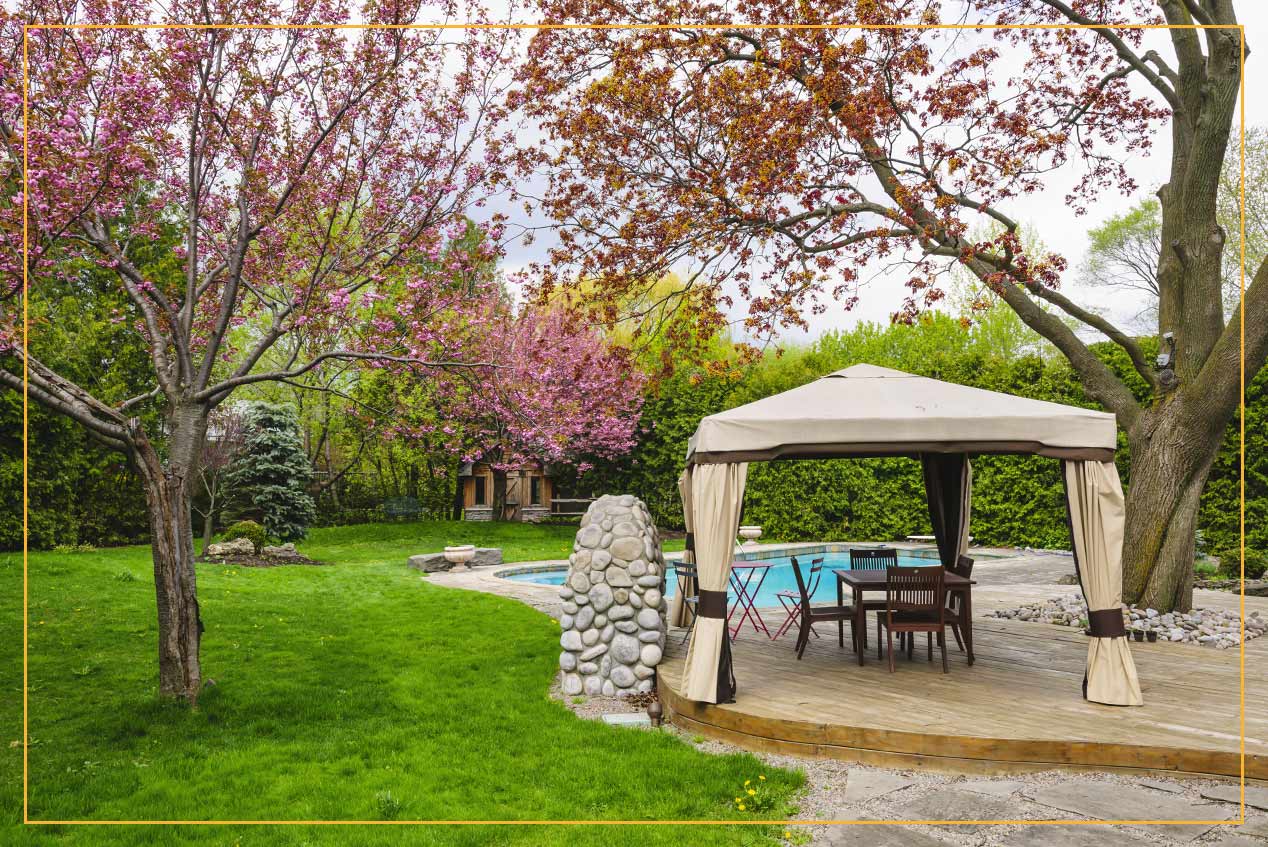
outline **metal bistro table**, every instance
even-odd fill
[[[860,633],[867,624],[866,615],[862,602],[862,594],[867,591],[884,593],[886,589],[886,570],[838,569],[833,571],[838,581],[838,604],[844,604],[844,590],[847,585],[852,591],[856,622]],[[956,622],[959,626],[964,640],[968,664],[974,664],[971,594],[971,587],[976,581],[947,570],[945,574],[945,584],[947,592],[961,596],[960,615]],[[863,666],[865,649],[857,650],[859,664]]]
[[[756,600],[762,586],[771,566],[770,562],[761,560],[748,562],[734,562],[729,580],[737,596],[728,614],[728,625],[737,610],[743,610],[739,620],[730,634],[733,641],[748,619],[756,632],[764,632],[768,638],[772,637],[758,611]]]

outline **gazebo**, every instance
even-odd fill
[[[1076,570],[1087,605],[1090,635],[1082,693],[1089,701],[1113,705],[1142,705],[1143,701],[1121,613],[1124,498],[1114,459],[1117,436],[1113,414],[963,386],[861,363],[783,393],[703,418],[689,443],[686,468],[679,481],[688,536],[686,558],[698,567],[698,607],[683,673],[683,696],[704,703],[732,702],[736,686],[726,628],[727,592],[749,461],[853,457],[912,456],[920,459],[939,559],[950,568],[968,545],[973,454],[1033,454],[1061,460]],[[682,625],[684,611],[676,597],[670,620]]]

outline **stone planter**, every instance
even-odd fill
[[[744,539],[744,546],[755,546],[757,540],[762,534],[762,527],[757,525],[748,525],[739,527],[738,536]]]
[[[467,563],[471,561],[475,556],[475,549],[474,545],[446,546],[443,554],[446,561],[452,565],[452,570],[458,571],[467,569]]]

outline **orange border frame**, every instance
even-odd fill
[[[1105,825],[1241,825],[1245,823],[1245,572],[1245,314],[1239,310],[1241,341],[1239,414],[1240,451],[1239,486],[1239,517],[1241,564],[1240,615],[1243,623],[1240,650],[1240,817],[1235,820],[899,820],[406,820],[35,820],[29,818],[28,591],[28,389],[28,366],[24,355],[23,366],[23,825],[442,825],[693,825],[767,826],[948,824]],[[1181,29],[1237,29],[1240,35],[1239,77],[1240,258],[1240,285],[1242,302],[1245,297],[1245,25],[1095,24],[1044,24],[1022,25],[960,24],[866,25],[834,24],[717,24],[409,24],[387,25],[349,24],[306,25],[288,24],[23,24],[23,351],[28,349],[27,263],[29,258],[28,189],[27,178],[29,155],[26,129],[29,125],[28,31],[32,30],[153,29],[538,29],[686,29],[707,30],[727,28],[813,30],[838,29],[884,30],[891,29],[966,29],[983,31],[1005,29],[1087,29],[1110,28],[1124,30]]]

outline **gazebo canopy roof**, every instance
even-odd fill
[[[1026,398],[941,381],[868,364],[858,364],[794,389],[703,418],[689,443],[687,462],[699,464],[797,458],[903,455],[922,453],[1028,453],[1069,459],[1112,460],[1117,440],[1114,414]]]

